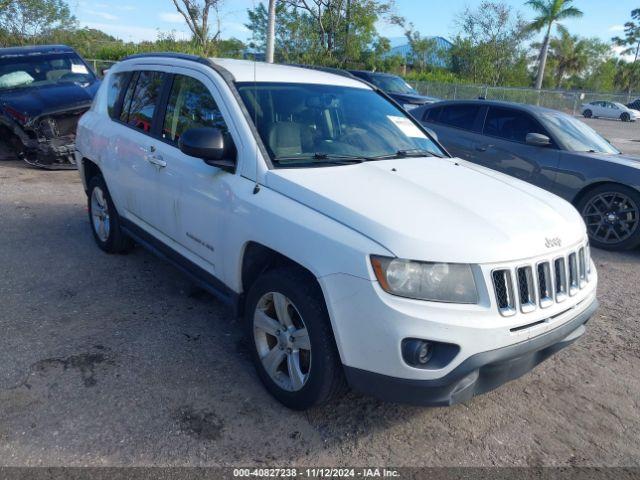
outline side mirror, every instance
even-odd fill
[[[235,150],[231,138],[225,135],[218,128],[203,127],[205,128],[193,128],[186,131],[180,136],[179,143],[179,147],[182,152],[187,155],[202,159],[207,164],[229,172],[235,172],[236,165]]]
[[[529,145],[542,147],[551,145],[551,141],[549,137],[545,135],[537,133],[528,133],[526,136],[526,143]]]

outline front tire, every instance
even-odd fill
[[[116,210],[111,198],[105,182],[101,175],[96,175],[89,181],[88,188],[88,209],[90,224],[94,238],[99,248],[108,253],[127,253],[134,245],[132,239],[122,231],[120,218]]]
[[[629,113],[624,112],[626,113],[622,113],[620,117],[621,121],[626,122],[630,122],[631,120]]]
[[[627,250],[632,249],[640,245],[640,192],[623,185],[611,184],[606,184],[595,188],[582,197],[576,205],[586,224],[591,244],[596,247],[607,250]]]
[[[289,408],[296,410],[305,410],[328,402],[343,393],[346,384],[342,367],[334,339],[326,306],[321,291],[314,278],[299,268],[285,267],[269,271],[259,277],[250,290],[247,299],[245,320],[253,361],[259,377],[267,389],[276,399]]]
[[[591,110],[588,109],[583,112],[583,116],[586,118],[592,118],[593,114]]]

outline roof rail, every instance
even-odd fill
[[[142,53],[130,55],[122,59],[122,61],[134,59],[153,58],[172,58],[193,61],[200,63],[209,65],[212,62],[207,58],[195,55],[175,52],[158,52],[156,53]]]

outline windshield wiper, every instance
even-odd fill
[[[388,154],[370,157],[366,157],[366,160],[380,160],[402,158],[419,157],[432,156],[442,158],[442,156],[430,151],[416,148],[417,149],[403,149],[391,154]]]
[[[285,156],[275,157],[274,161],[278,163],[284,162],[292,164],[322,164],[347,165],[357,163],[361,163],[367,159],[365,157],[354,155],[333,154],[325,153],[316,153],[312,155]]]

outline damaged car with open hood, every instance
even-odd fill
[[[72,48],[65,46],[32,46],[0,49],[0,139],[20,158],[32,166],[49,169],[75,168],[74,151],[76,129],[79,119],[90,107],[100,82],[86,63]]]

